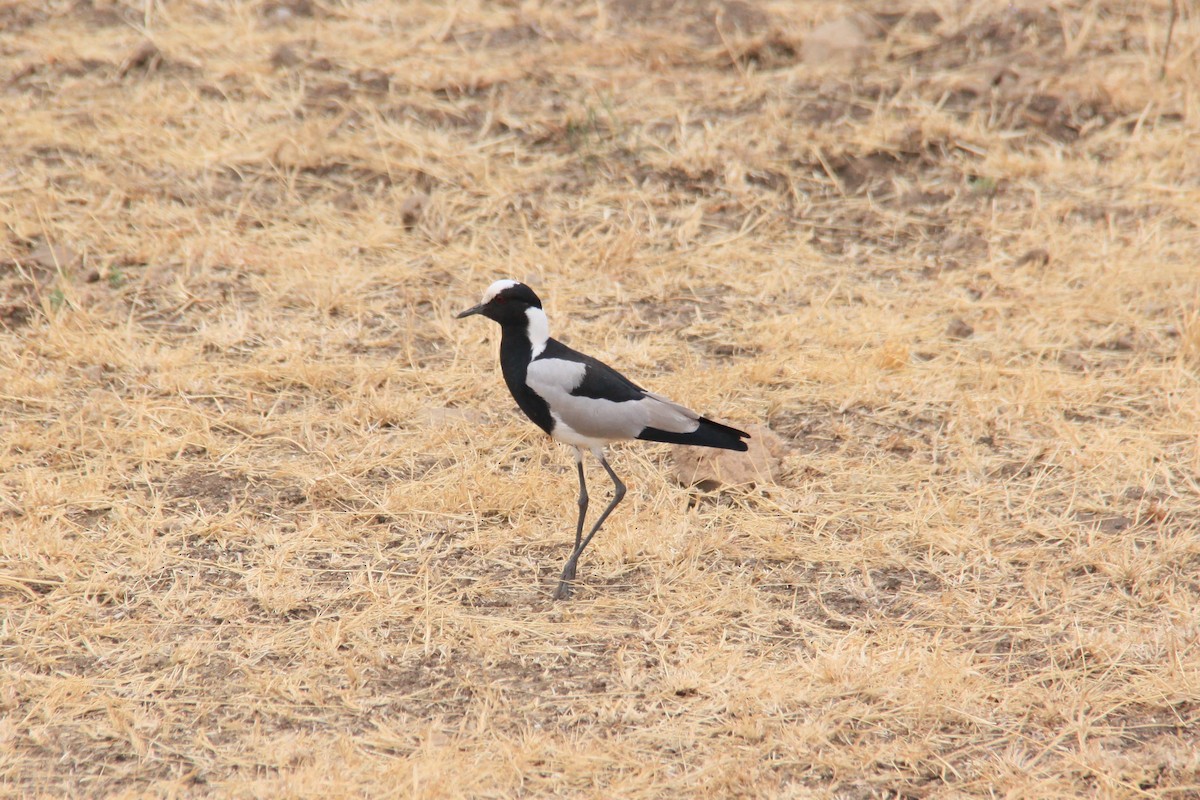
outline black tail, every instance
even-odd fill
[[[744,439],[750,439],[749,434],[706,418],[699,418],[699,428],[689,433],[676,433],[648,427],[643,429],[636,438],[640,440],[741,451],[745,451],[749,448]]]

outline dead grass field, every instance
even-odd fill
[[[5,796],[460,797],[1200,797],[1200,11],[1180,1],[1168,52],[1169,1],[832,3],[677,0],[430,4],[310,0],[38,3],[0,2],[0,790]],[[675,483],[666,446],[613,449],[631,494],[585,556],[577,601],[549,600],[571,540],[576,485],[570,456],[521,418],[498,376],[494,326],[451,318],[497,277],[524,278],[547,298],[554,333],[651,387],[733,424],[769,424],[792,448],[779,482],[705,493]],[[609,490],[600,470],[590,472],[597,500]]]

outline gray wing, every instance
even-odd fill
[[[699,426],[699,415],[659,395],[644,391],[602,363],[590,358],[585,361],[541,357],[528,365],[526,384],[548,403],[553,418],[583,436],[607,440],[634,439],[647,428],[680,433],[694,432]],[[621,399],[608,399],[604,394]]]

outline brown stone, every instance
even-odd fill
[[[675,477],[683,484],[709,490],[722,486],[757,485],[778,482],[783,472],[783,460],[789,449],[783,439],[764,425],[751,425],[744,428],[750,434],[749,449],[743,452],[676,445],[672,447]]]

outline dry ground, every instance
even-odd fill
[[[407,4],[347,0],[0,2],[0,790],[9,796],[321,797],[362,793],[425,797],[1200,797],[1200,155],[1200,11],[1181,0],[1168,51],[1168,1],[864,3],[858,19],[836,3],[684,0]],[[542,292],[561,338],[612,360],[651,387],[736,424],[768,423],[794,448],[778,483],[706,493],[672,482],[668,447],[614,448],[632,494],[584,559],[580,598],[566,605],[548,599],[570,539],[576,485],[569,456],[520,417],[497,375],[493,325],[451,319],[494,278],[524,278]]]

